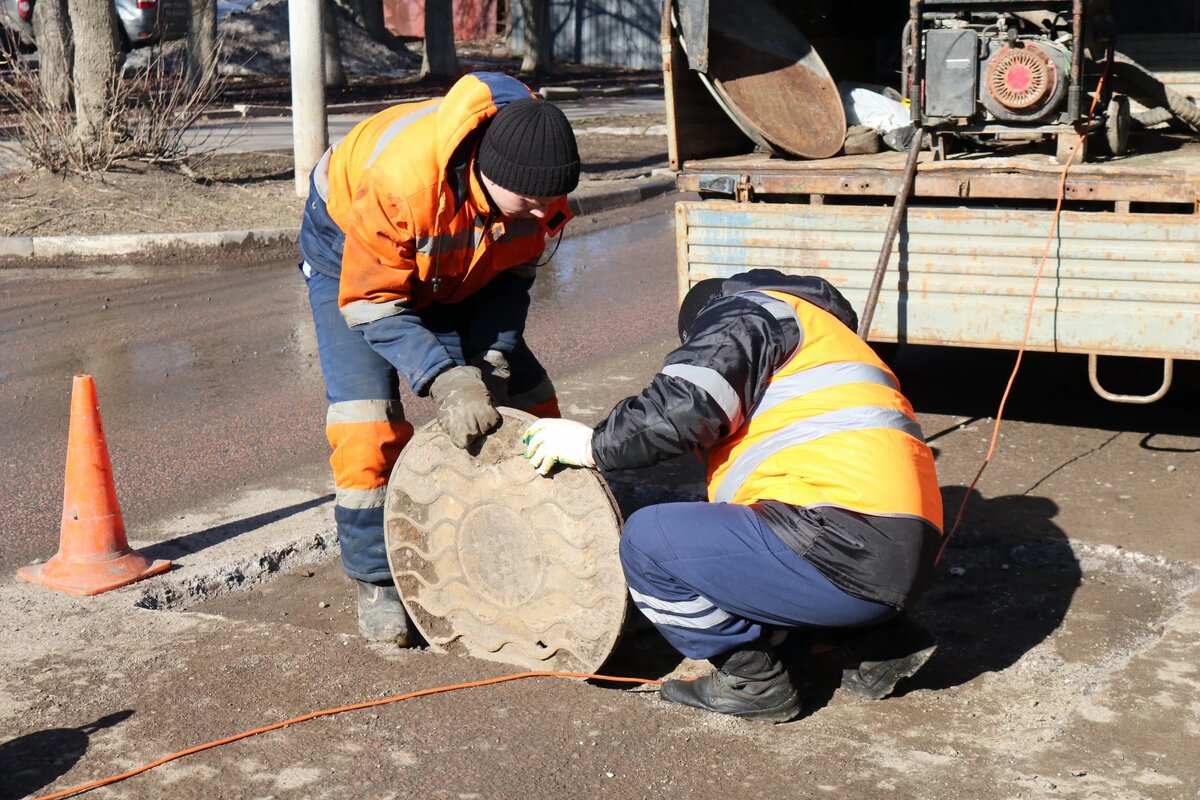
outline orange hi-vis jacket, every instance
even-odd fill
[[[916,517],[941,530],[942,510],[933,454],[924,442],[912,408],[900,392],[894,375],[864,342],[826,310],[786,292],[762,290],[761,294],[788,304],[803,331],[804,343],[772,376],[762,398],[739,428],[711,451],[708,462],[709,500],[749,505],[766,499],[806,508],[835,507],[867,515]]]
[[[339,308],[350,327],[425,308],[432,303],[456,303],[475,293],[501,272],[533,262],[544,252],[546,236],[556,235],[571,217],[565,198],[557,200],[546,219],[501,220],[490,206],[474,165],[481,129],[505,103],[531,96],[529,88],[516,79],[496,73],[474,73],[459,79],[443,98],[394,106],[358,124],[328,153],[314,176],[331,218],[346,236],[341,262]]]

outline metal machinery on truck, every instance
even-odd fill
[[[955,133],[1013,137],[1018,131],[1032,136],[1051,135],[1059,142],[1057,160],[1065,161],[1086,125],[1092,134],[1103,124],[1105,145],[1114,156],[1124,153],[1131,112],[1127,97],[1112,94],[1111,82],[1101,91],[1110,98],[1091,119],[1084,102],[1086,91],[1095,91],[1101,74],[1085,56],[1084,3],[1080,0],[1043,1],[1044,10],[1028,11],[1029,2],[991,2],[984,4],[970,0],[928,0],[914,9],[907,26],[901,82],[910,97],[920,93],[921,100],[913,116],[926,127],[947,127]],[[1104,50],[1105,43],[1112,40],[1110,25],[1090,24],[1094,49]]]
[[[1200,360],[1200,148],[1187,81],[1200,71],[1200,7],[1182,0],[1159,4],[1155,31],[1122,23],[1147,16],[1130,2],[953,0],[897,2],[729,0],[666,0],[662,36],[670,157],[681,190],[699,193],[701,199],[677,204],[679,292],[698,281],[761,266],[821,275],[839,287],[861,311],[891,234],[889,223],[897,194],[907,199],[874,308],[871,341],[1016,349],[1022,342],[1029,299],[1061,190],[1063,207],[1033,307],[1027,349],[1088,355],[1090,381],[1101,397],[1121,402],[1152,402],[1169,389],[1174,359]],[[904,153],[888,151],[848,156],[839,152],[847,127],[837,87],[844,82],[882,83],[903,95],[916,136],[912,174],[906,175]],[[1101,385],[1097,364],[1101,355],[1162,359],[1164,377],[1158,390],[1144,395],[1116,394]],[[1162,36],[1161,51],[1180,55],[1155,77],[1137,67],[1115,49],[1127,32],[1140,43]],[[1174,127],[1137,136],[1126,150],[1131,123],[1129,95],[1150,109],[1139,117],[1152,126],[1158,104],[1177,111]],[[1088,159],[1077,154],[1063,184],[1063,162],[1086,132]]]

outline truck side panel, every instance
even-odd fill
[[[1033,350],[1200,359],[1200,230],[1198,214],[1149,214],[1104,212],[1062,212],[1037,293],[1028,347]],[[872,340],[1010,348],[1021,342],[1036,271],[1052,226],[1053,212],[1046,210],[910,206],[894,247],[872,328]],[[841,289],[858,310],[863,307],[891,209],[877,206],[745,203],[709,200],[680,203],[676,213],[681,291],[698,281],[760,267],[823,276]]]

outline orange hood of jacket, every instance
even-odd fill
[[[502,220],[491,207],[475,172],[475,155],[484,127],[504,104],[533,94],[517,79],[496,73],[474,73],[460,78],[443,98],[394,106],[358,124],[334,149],[329,162],[327,207],[330,216],[345,234],[339,307],[367,303],[380,308],[390,306],[395,314],[433,304],[458,302],[479,290],[500,272],[533,261],[544,252],[546,236],[556,234],[571,216],[564,196],[551,207],[547,220]]]

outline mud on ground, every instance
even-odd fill
[[[830,654],[796,667],[805,706],[800,720],[771,727],[663,704],[649,688],[527,681],[390,705],[298,725],[165,767],[108,790],[118,797],[316,797],[361,796],[532,798],[770,797],[1049,798],[1166,800],[1194,796],[1195,772],[1176,724],[1161,724],[1162,714],[1190,715],[1195,673],[1188,659],[1197,622],[1195,567],[1068,539],[1047,519],[1041,528],[1015,530],[1006,515],[989,515],[950,549],[916,614],[942,641],[934,660],[888,701],[868,702],[836,691],[838,665]],[[52,613],[65,641],[26,647],[47,651],[29,664],[27,682],[18,692],[24,726],[37,731],[10,743],[15,778],[29,791],[68,771],[93,741],[83,769],[70,772],[65,785],[134,765],[166,752],[320,708],[518,671],[495,664],[364,643],[354,635],[352,589],[336,561],[301,564],[265,584],[235,574],[209,583],[217,597],[197,604],[204,592],[143,593],[141,618],[120,623],[143,631],[136,651],[96,655],[86,647],[85,604]],[[705,672],[708,666],[681,660],[640,618],[635,618],[604,673],[650,678]],[[613,484],[624,511],[686,491],[644,482]],[[0,588],[17,608],[56,599]],[[180,707],[166,725],[139,694]],[[109,662],[108,678],[98,685],[84,678],[96,673],[95,657]],[[63,717],[93,723],[78,730],[63,726]],[[1031,497],[1029,515],[1048,512]],[[80,740],[72,757],[67,736]]]

